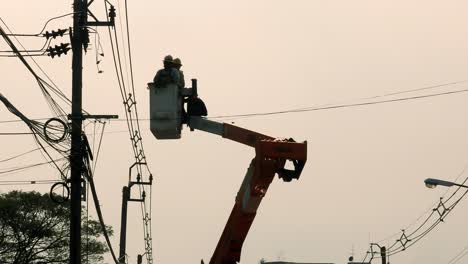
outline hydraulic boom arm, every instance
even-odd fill
[[[217,122],[198,117],[191,117],[189,121],[189,125],[192,130],[196,129],[219,135],[223,137],[255,148],[256,155],[252,160],[236,197],[234,206],[209,264],[234,264],[240,261],[241,251],[243,244],[255,217],[257,210],[271,183],[276,173],[286,182],[299,178],[307,158],[307,142],[299,143],[289,140],[281,140],[232,125]],[[294,169],[290,170],[284,168],[287,159],[294,164]]]

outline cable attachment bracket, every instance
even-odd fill
[[[411,242],[411,239],[409,239],[405,232],[405,230],[402,230],[402,233],[400,239],[397,240],[397,242],[401,242],[400,243],[403,248],[402,251],[406,250],[407,246],[408,243]]]
[[[136,101],[133,98],[131,93],[129,93],[127,98],[125,102],[124,100],[124,105],[127,106],[127,112],[131,113],[132,109],[133,106],[136,105]]]
[[[435,211],[438,213],[440,221],[443,222],[445,217],[450,210],[450,209],[446,207],[443,201],[443,199],[441,196],[440,201],[437,207],[432,210]]]

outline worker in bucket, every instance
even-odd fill
[[[181,60],[179,58],[175,58],[173,61],[173,65],[176,70],[178,70],[179,76],[179,81],[178,85],[180,89],[183,89],[185,86],[184,73],[180,69],[182,66]]]
[[[173,61],[173,66],[176,71],[177,69],[177,71],[179,75],[179,81],[177,84],[180,90],[181,89],[185,88],[185,83],[183,71],[179,70],[182,66],[181,60],[179,58],[175,58]],[[186,123],[185,124],[188,122],[188,118],[187,113],[185,109],[184,104],[187,101],[185,100],[183,101],[182,102],[182,123]]]
[[[180,76],[178,70],[174,68],[174,64],[172,55],[166,55],[163,61],[164,68],[158,71],[155,76],[153,81],[155,85],[156,88],[160,88],[172,83],[175,84],[179,84],[180,80]]]

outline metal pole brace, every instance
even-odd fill
[[[104,21],[106,22],[100,21],[99,21],[95,15],[88,9],[88,14],[92,17],[93,17],[95,21],[86,21],[84,24],[84,26],[115,26],[115,19],[116,15],[115,8],[113,5],[110,6],[108,17],[109,17],[109,21]],[[88,5],[89,8],[89,5],[94,1],[91,1]]]

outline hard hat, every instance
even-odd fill
[[[182,66],[181,61],[179,58],[175,58],[173,61],[173,62],[175,65],[179,65]]]
[[[166,62],[173,62],[173,57],[170,55],[166,55],[168,56],[165,56],[163,61]]]

